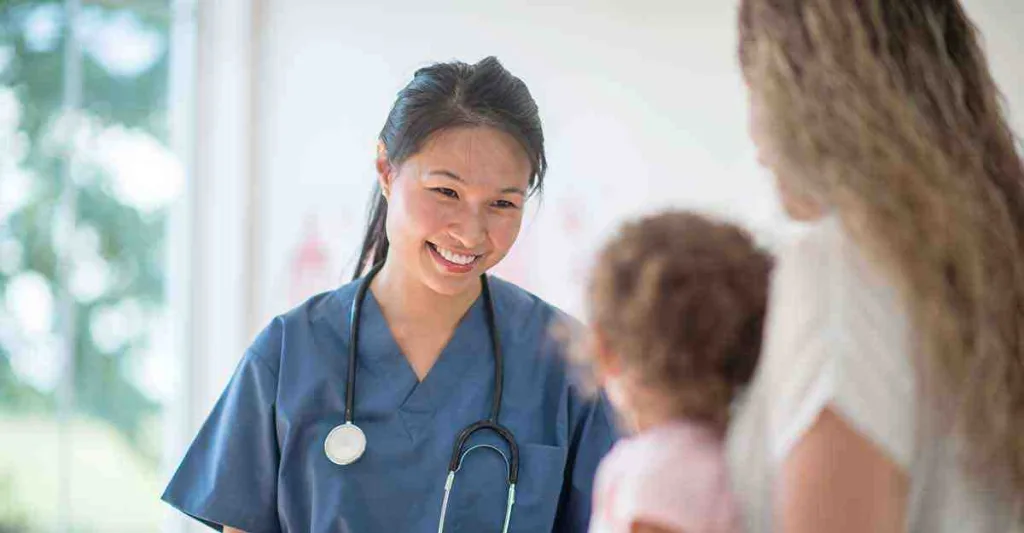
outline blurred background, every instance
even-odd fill
[[[769,245],[787,231],[768,178],[757,166],[746,133],[746,99],[735,56],[735,0],[576,0],[538,6],[523,2],[271,0],[0,0],[0,533],[201,531],[158,502],[164,484],[255,333],[275,315],[350,278],[371,189],[376,137],[397,92],[423,64],[454,59],[473,62],[492,54],[528,83],[542,110],[551,165],[546,193],[531,204],[523,235],[497,273],[579,316],[581,282],[592,252],[623,218],[672,206],[696,208],[743,222]],[[964,1],[981,30],[1016,130],[1024,133],[1024,65],[1018,60],[1024,37],[1024,4],[999,0]]]

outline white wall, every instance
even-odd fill
[[[993,74],[1006,100],[1012,126],[1019,137],[1024,134],[1024,63],[1021,52],[1024,47],[1024,3],[1017,1],[993,0],[961,0],[981,32]]]
[[[734,7],[728,2],[574,2],[577,7],[524,7],[520,1],[484,2],[473,11],[449,2],[344,3],[309,0],[270,0],[266,8],[262,97],[262,235],[260,255],[263,261],[261,312],[265,319],[294,304],[302,290],[291,289],[295,247],[304,238],[310,214],[314,213],[331,260],[322,287],[333,285],[351,270],[374,177],[372,164],[377,136],[396,94],[418,67],[436,60],[462,59],[471,62],[493,54],[528,84],[541,108],[551,166],[542,207],[499,272],[571,311],[578,311],[578,282],[586,255],[613,224],[626,215],[670,205],[709,206],[764,224],[777,215],[769,182],[757,173],[746,137],[743,85],[734,64]]]
[[[257,257],[262,258],[258,315],[261,322],[297,303],[302,297],[344,281],[352,268],[373,178],[372,162],[376,137],[395,95],[419,65],[456,58],[471,62],[492,54],[528,83],[542,110],[551,166],[542,208],[498,272],[572,312],[580,312],[580,277],[590,253],[623,217],[668,206],[699,207],[744,221],[768,238],[780,229],[781,217],[769,180],[756,166],[745,128],[745,93],[735,59],[735,1],[571,1],[562,6],[527,6],[516,0],[470,3],[450,1],[330,2],[315,0],[267,0],[264,16],[261,98],[261,212]],[[987,37],[996,74],[1015,109],[1024,109],[1024,69],[1015,58],[1024,33],[1024,13],[1018,2],[975,0],[966,3]],[[310,238],[313,216],[326,262],[295,274],[299,243]]]

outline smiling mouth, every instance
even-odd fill
[[[428,242],[427,244],[432,251],[452,267],[458,268],[459,270],[472,268],[478,262],[482,255],[474,255],[457,253],[449,249],[438,246],[433,243]]]

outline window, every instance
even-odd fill
[[[186,169],[172,149],[171,118],[178,95],[172,89],[176,26],[189,11],[175,8],[171,0],[15,1],[0,3],[0,436],[0,532],[132,532],[160,530],[165,511],[157,498],[162,487],[161,453],[164,448],[165,407],[176,393],[178,354],[174,352],[172,312],[167,297],[170,213],[183,197]]]

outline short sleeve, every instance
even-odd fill
[[[894,285],[844,233],[837,219],[827,219],[806,232],[780,256],[773,283],[763,359],[765,375],[770,443],[775,460],[780,462],[813,424],[822,410],[830,407],[857,431],[874,443],[896,463],[907,470],[913,454],[916,425],[915,387],[906,311]]]
[[[275,429],[275,404],[277,377],[273,368],[266,363],[254,349],[249,349],[185,456],[163,495],[163,500],[185,513],[218,530],[226,525],[252,533],[279,533],[280,523],[277,514],[277,481],[279,454]]]

